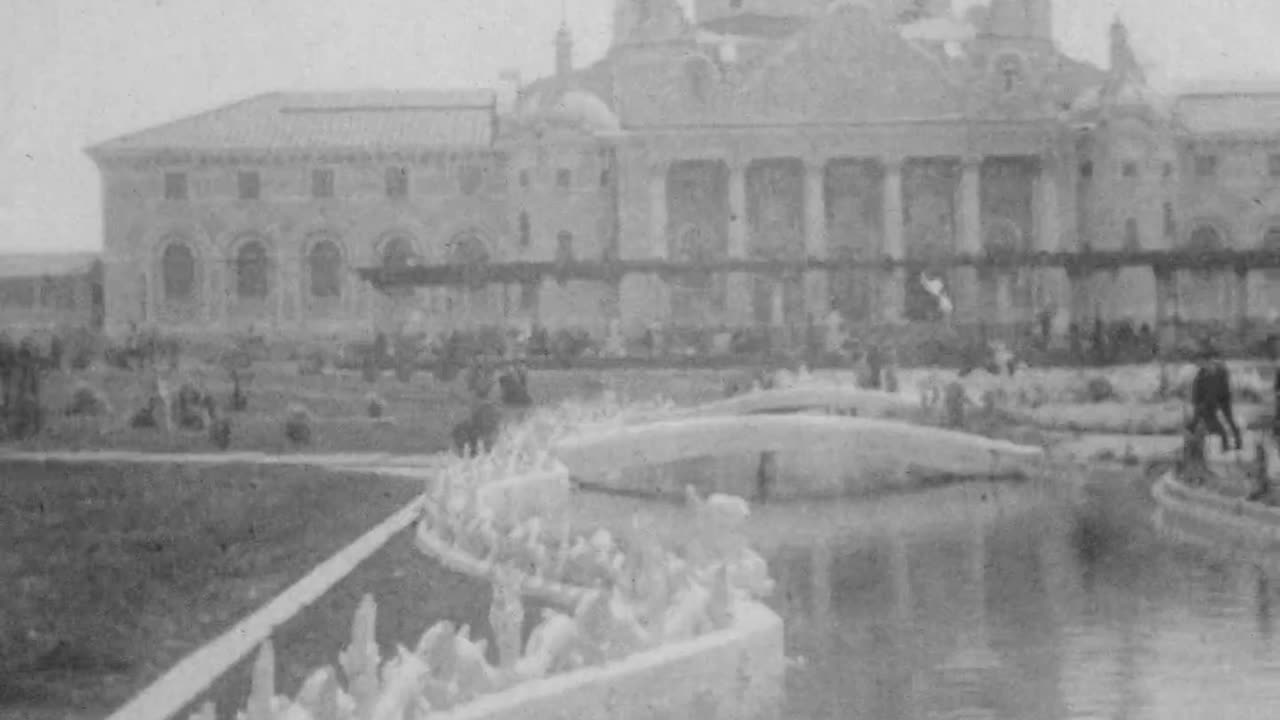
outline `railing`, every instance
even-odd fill
[[[1280,268],[1280,249],[1206,251],[1162,250],[1143,251],[1000,252],[897,259],[888,257],[821,259],[722,259],[693,263],[662,260],[637,260],[534,262],[422,265],[395,268],[379,267],[357,269],[359,276],[380,288],[413,286],[474,285],[494,283],[530,283],[549,277],[559,280],[615,281],[630,274],[647,274],[667,277],[732,273],[783,275],[812,271],[893,270],[919,271],[964,268],[983,270],[1009,270],[1029,268],[1062,268],[1072,275],[1131,267],[1147,267],[1160,274],[1184,270],[1228,270],[1239,272]]]

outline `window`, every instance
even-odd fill
[[[730,0],[729,4],[731,9],[737,10],[742,8],[743,4],[743,0]]]
[[[1218,159],[1216,155],[1198,155],[1195,159],[1195,173],[1197,177],[1204,178],[1214,177],[1217,173],[1218,163]]]
[[[562,168],[557,170],[556,175],[556,183],[559,188],[564,189],[568,189],[571,184],[571,174],[570,170]]]
[[[1141,249],[1138,221],[1134,218],[1129,218],[1125,220],[1124,229],[1124,249],[1127,251],[1136,251]]]
[[[239,198],[242,200],[256,200],[260,198],[261,184],[260,174],[255,171],[243,171],[238,173],[237,180]]]
[[[610,169],[606,168],[600,172],[600,186],[605,189],[611,185],[612,175]]]
[[[381,253],[383,267],[389,269],[400,269],[410,266],[416,254],[410,241],[403,237],[394,237],[386,242]]]
[[[1093,172],[1093,163],[1090,161],[1086,161],[1080,165],[1080,174],[1082,178],[1088,179],[1092,178]]]
[[[566,231],[561,231],[557,236],[556,262],[561,263],[572,263],[574,260],[573,235]]]
[[[1173,205],[1170,201],[1163,203],[1163,230],[1166,238],[1173,238],[1176,234],[1176,223]]]
[[[1122,175],[1126,178],[1138,178],[1138,163],[1131,161],[1127,161],[1122,164]]]
[[[1268,173],[1272,178],[1280,177],[1280,154],[1271,154],[1268,158]]]
[[[473,195],[479,190],[483,180],[483,171],[480,167],[474,166],[465,166],[460,169],[459,176],[459,187],[461,192],[465,195]]]
[[[164,196],[166,200],[184,200],[188,199],[188,188],[187,177],[186,173],[173,172],[164,174]]]
[[[707,102],[712,79],[710,63],[704,58],[695,57],[688,60],[685,65],[685,74],[689,92],[692,97],[699,102]]]
[[[1163,165],[1163,177],[1167,179],[1172,177],[1174,173],[1174,165],[1170,162],[1166,161]]]
[[[332,198],[335,194],[335,175],[333,169],[317,169],[312,171],[311,178],[311,193],[314,198]]]
[[[331,240],[325,239],[314,244],[308,254],[307,263],[309,275],[309,287],[311,298],[340,298],[342,281],[341,267],[342,263],[341,252],[336,243]]]
[[[518,218],[518,243],[521,248],[528,248],[531,244],[531,225],[528,213],[522,210]]]
[[[408,169],[403,167],[394,167],[386,169],[385,185],[386,183],[386,195],[391,198],[404,198],[408,197],[409,182]]]
[[[261,242],[254,240],[241,245],[236,257],[236,280],[237,296],[241,299],[265,299],[270,292],[269,263],[266,248]]]
[[[520,188],[528,188],[530,184],[530,172],[526,168],[519,171],[518,180]]]
[[[164,291],[164,300],[171,302],[183,302],[193,299],[195,284],[195,258],[189,247],[181,242],[171,242],[164,250],[161,260],[162,283]]]

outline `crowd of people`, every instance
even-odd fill
[[[46,356],[32,336],[15,342],[8,334],[0,332],[0,438],[23,439],[38,434],[42,428],[43,416],[41,401],[41,379],[49,366],[57,362],[57,358]]]

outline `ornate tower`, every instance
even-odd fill
[[[557,78],[564,79],[573,71],[573,38],[566,21],[563,20],[555,36],[555,73]]]

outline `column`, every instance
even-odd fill
[[[1234,317],[1238,332],[1243,334],[1248,330],[1249,322],[1249,272],[1247,268],[1241,267],[1235,269],[1234,306]]]
[[[274,289],[274,317],[277,334],[284,328],[286,316],[286,296],[289,291],[287,264],[284,251],[279,247],[279,241],[277,241],[274,256],[275,266]]]
[[[982,235],[980,177],[982,159],[981,155],[966,155],[961,158],[961,175],[959,211],[961,221],[958,254],[974,257],[982,255]],[[957,273],[956,301],[958,313],[967,322],[976,322],[985,312],[983,288],[977,268],[967,267]]]
[[[728,256],[732,259],[747,259],[750,255],[746,179],[748,161],[731,157],[727,162],[729,174],[728,191],[729,231]],[[753,324],[751,283],[753,277],[747,273],[730,273],[726,282],[728,318],[731,325],[741,327]]]
[[[656,260],[667,260],[669,256],[669,238],[667,198],[667,183],[670,163],[664,160],[651,165],[649,169],[650,235],[649,240],[650,258]],[[664,326],[671,322],[667,289],[664,281],[657,275],[651,275],[647,280],[646,301],[652,309],[651,316]]]
[[[1058,186],[1059,171],[1062,166],[1061,158],[1055,151],[1051,150],[1044,153],[1041,158],[1038,182],[1038,204],[1037,208],[1038,224],[1036,249],[1052,253],[1059,252],[1062,244],[1061,213],[1062,209],[1059,201]],[[1034,301],[1038,305],[1032,308],[1031,318],[1035,318],[1042,308],[1039,304],[1059,304],[1063,286],[1061,269],[1056,268],[1043,268],[1037,272],[1037,285],[1040,291]]]
[[[649,187],[650,201],[650,258],[664,260],[669,256],[667,197],[667,178],[669,167],[668,162],[659,162],[650,167]]]
[[[882,256],[892,260],[902,260],[905,256],[904,240],[903,175],[903,157],[889,157],[882,160],[884,171],[883,208],[883,239]],[[881,299],[882,307],[882,320],[886,322],[900,322],[903,318],[905,307],[905,271],[899,267],[886,275],[882,287]]]
[[[825,181],[826,159],[819,157],[806,158],[804,194],[805,212],[805,249],[807,258],[823,260],[828,257],[827,229],[825,199]],[[830,310],[829,285],[827,272],[823,270],[811,270],[805,272],[805,310],[816,322],[820,322]]]

